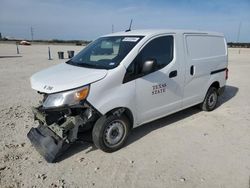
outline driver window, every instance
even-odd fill
[[[164,36],[153,39],[149,42],[141,51],[129,66],[125,75],[124,79],[124,83],[146,75],[142,75],[141,72],[143,63],[148,60],[153,59],[156,61],[156,67],[155,71],[159,70],[167,65],[172,61],[173,57],[173,36]]]
[[[162,36],[164,37],[159,37],[155,39],[154,39],[147,44],[138,55],[140,61],[135,63],[140,64],[139,68],[140,66],[140,69],[142,65],[141,64],[146,61],[150,59],[155,59],[157,64],[157,66],[156,70],[158,70],[164,67],[172,61],[173,57],[173,36]]]

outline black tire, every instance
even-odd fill
[[[214,87],[210,87],[203,102],[200,104],[200,108],[204,111],[211,111],[215,109],[217,105],[218,101],[218,89],[217,89]]]
[[[92,136],[95,146],[105,152],[113,152],[118,150],[123,147],[123,146],[126,141],[130,131],[130,122],[127,117],[123,115],[119,117],[115,115],[111,115],[109,116],[103,116],[98,119],[95,124],[92,131]],[[112,137],[118,138],[121,136],[120,140],[115,144],[111,144],[110,140],[112,140],[111,136]],[[123,129],[123,133],[120,128],[118,131],[115,129],[119,129],[117,127],[113,128],[116,123],[120,126],[118,127]],[[113,136],[113,132],[109,132],[112,131],[116,131],[118,135],[117,137]]]

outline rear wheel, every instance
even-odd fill
[[[92,133],[93,141],[97,148],[98,148],[106,152],[112,152],[117,150],[121,148],[124,144],[127,139],[130,127],[130,123],[127,117],[123,115],[119,117],[115,115],[112,115],[108,116],[104,116],[97,120],[92,131]]]
[[[218,90],[214,87],[210,87],[203,102],[200,106],[202,110],[207,111],[211,111],[215,109],[217,105],[218,99]]]

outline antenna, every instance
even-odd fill
[[[131,19],[129,29],[124,32],[128,32],[131,31],[131,27],[132,25],[133,19]]]

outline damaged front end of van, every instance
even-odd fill
[[[90,86],[89,85],[80,88],[68,91],[50,94],[42,93],[43,99],[37,107],[33,107],[32,110],[34,115],[34,119],[38,122],[38,126],[35,128],[31,128],[27,135],[32,144],[40,154],[44,157],[46,161],[50,162],[54,162],[68,147],[78,139],[78,134],[91,128],[93,124],[99,116],[99,112],[94,109],[88,102],[86,98],[88,94]]]

